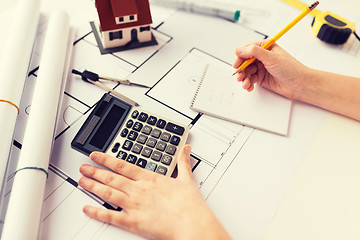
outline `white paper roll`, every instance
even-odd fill
[[[59,101],[62,97],[64,82],[64,72],[70,30],[69,15],[62,11],[55,11],[50,16],[39,68],[39,73],[37,78],[28,120],[18,164],[18,170],[15,176],[4,224],[2,235],[2,240],[31,239],[37,239],[41,215],[46,180],[48,167],[56,128],[58,109],[60,105]],[[39,169],[29,169],[34,167]]]
[[[0,200],[0,208],[2,208],[3,187],[5,183],[6,174],[16,121],[18,114],[18,109],[13,105],[19,106],[28,70],[28,69],[37,29],[40,13],[40,0],[19,0],[13,19],[13,23],[9,23],[9,35],[0,37],[7,37],[8,39],[4,49],[4,53],[1,59],[0,66],[0,136],[0,185],[1,189]],[[9,102],[15,104],[11,105]]]

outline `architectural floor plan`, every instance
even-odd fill
[[[204,197],[230,233],[236,239],[261,239],[276,211],[311,142],[326,113],[322,110],[300,103],[294,104],[288,138],[206,116],[190,110],[189,105],[206,63],[231,65],[235,58],[234,49],[239,46],[266,38],[266,34],[240,24],[234,24],[226,20],[179,11],[166,9],[156,6],[151,6],[153,20],[152,29],[158,45],[102,55],[97,47],[90,25],[96,16],[93,1],[88,0],[66,1],[57,2],[59,8],[63,8],[71,15],[72,25],[76,32],[70,69],[86,70],[147,85],[149,89],[107,82],[103,83],[122,94],[139,102],[142,108],[191,127],[188,143],[192,145],[192,165],[195,178]],[[82,207],[86,204],[113,208],[112,204],[106,203],[77,186],[77,181],[80,177],[79,168],[82,163],[91,163],[88,157],[72,149],[70,143],[89,113],[104,93],[102,89],[81,80],[79,76],[74,75],[69,72],[49,170],[40,231],[40,239],[110,239],[116,237],[122,239],[142,239],[134,235],[115,227],[88,218],[82,212]],[[11,184],[22,142],[28,114],[31,110],[30,101],[39,66],[39,59],[44,32],[46,28],[46,15],[45,13],[40,24],[34,52],[20,107],[20,113],[17,124],[11,158],[12,165],[9,170],[6,199],[11,192]],[[44,2],[43,11],[47,14],[53,6]]]

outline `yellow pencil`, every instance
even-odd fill
[[[271,46],[282,36],[296,24],[309,13],[320,3],[317,1],[307,8],[299,15],[285,27],[277,34],[263,45],[262,48],[267,49]],[[245,68],[251,64],[255,59],[256,58],[250,58],[243,62],[233,75],[245,70]]]

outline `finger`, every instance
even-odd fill
[[[120,159],[111,156],[104,153],[98,152],[92,152],[90,155],[91,160],[112,170],[115,172],[120,174],[128,178],[135,180],[141,179],[146,172],[147,174],[146,170]]]
[[[242,88],[246,90],[250,87],[251,83],[250,79],[249,78],[245,78],[242,85]]]
[[[258,73],[259,72],[255,73],[256,74],[252,75],[251,80],[251,84],[253,85],[257,83],[258,83],[259,80]]]
[[[254,84],[253,81],[253,77],[254,75],[257,71],[257,66],[255,63],[254,65],[250,65],[245,71],[245,76],[242,87],[244,87],[242,88],[248,90],[250,86]]]
[[[267,41],[268,40],[262,40],[258,41],[246,44],[241,47],[236,48],[235,51],[235,55],[240,58],[243,58],[244,60],[243,55],[243,48],[250,47],[248,46],[254,45],[262,47]]]
[[[87,205],[83,207],[83,212],[88,216],[99,221],[107,223],[129,230],[128,228],[128,224],[126,220],[127,216],[127,213],[123,211],[119,211],[104,209],[97,208],[92,206]]]
[[[256,44],[249,44],[251,45],[241,47],[236,49],[236,54],[238,58],[244,59],[248,59],[254,57],[254,58],[266,63],[269,63],[267,62],[271,61],[271,52],[268,50],[261,47],[262,46],[261,43],[263,42],[259,42]]]
[[[247,89],[248,92],[250,92],[254,90],[254,84],[251,84]]]
[[[253,91],[255,87],[255,83],[258,82],[258,76],[256,73],[254,76],[253,74],[251,81],[248,79],[246,79],[250,81],[247,81],[247,85],[245,87],[243,83],[243,88],[249,92]]]
[[[233,68],[237,69],[246,59],[245,58],[237,57],[234,62],[232,66],[233,66]],[[236,52],[234,53],[237,55],[238,55]]]
[[[256,62],[258,69],[257,73],[258,77],[258,81],[257,81],[261,86],[261,84],[264,79],[266,70],[264,66],[260,61],[256,61]]]
[[[132,180],[129,179],[120,175],[107,170],[102,169],[97,167],[86,164],[83,164],[80,168],[80,173],[81,173],[85,176],[96,180],[104,184],[121,191],[126,192],[126,191],[130,185],[131,187]]]
[[[256,64],[252,64],[254,65],[249,65],[246,69],[245,71],[246,77],[252,78],[250,77],[257,72],[258,68]]]
[[[120,191],[117,190],[109,186],[107,186],[89,178],[85,177],[81,177],[79,181],[78,182],[79,186],[80,186],[86,190],[93,193],[102,199],[107,202],[110,202],[114,204],[123,208],[127,208],[129,206],[127,201],[128,197],[124,192]]]
[[[244,80],[246,76],[246,75],[244,71],[240,71],[242,72],[239,72],[236,78],[238,82],[240,82],[244,81]]]
[[[191,146],[189,145],[184,145],[186,146],[182,147],[177,158],[178,172],[178,177],[176,178],[183,180],[188,180],[192,181],[194,180],[191,168],[190,160]]]
[[[262,40],[261,40],[249,43],[244,45],[245,47],[253,45],[256,45],[261,47],[269,40],[264,39]]]
[[[237,69],[244,61],[255,56],[247,54],[248,52],[247,48],[256,46],[261,48],[266,42],[266,40],[262,40],[256,42],[247,44],[241,47],[235,49],[235,54],[237,57],[233,64],[233,67]],[[243,81],[243,79],[239,80],[237,81]]]

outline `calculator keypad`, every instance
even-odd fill
[[[157,117],[145,112],[140,112],[137,110],[133,110],[120,130],[118,135],[113,142],[109,149],[118,158],[154,172],[164,175],[174,168],[174,160],[179,150],[179,146],[185,131],[184,127]]]

